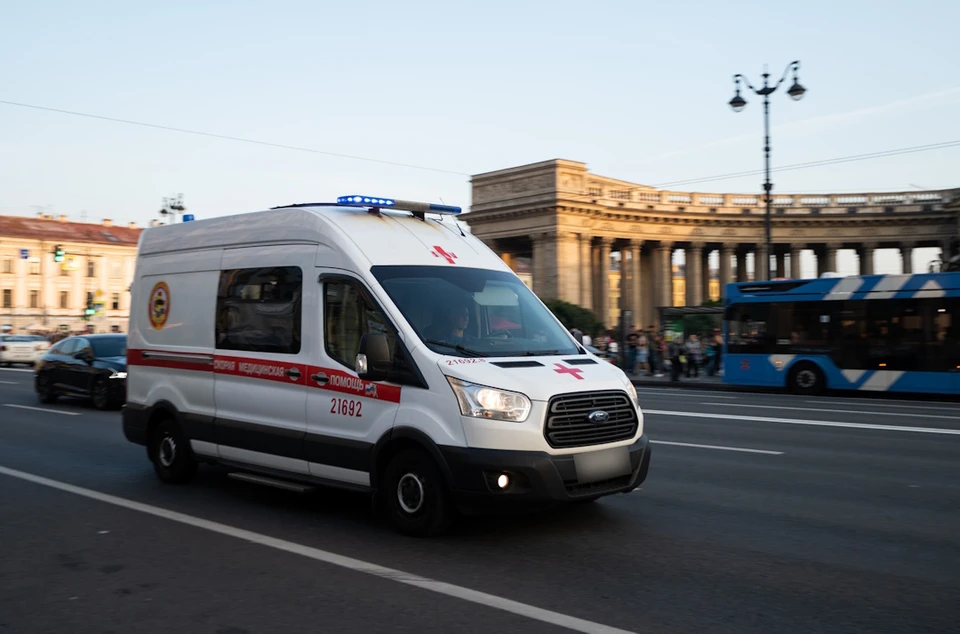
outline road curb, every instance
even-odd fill
[[[631,382],[638,387],[655,387],[678,388],[684,388],[694,390],[714,390],[733,391],[737,390],[739,386],[734,386],[724,383],[704,382],[687,380],[683,380],[675,382],[669,380],[631,379]]]

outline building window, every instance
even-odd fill
[[[12,308],[12,289],[3,289],[2,302],[3,308]]]
[[[13,273],[13,260],[9,258],[3,259],[3,265],[2,272],[5,274],[9,274]]]
[[[29,275],[40,275],[40,262],[36,261],[31,261],[29,264]]]
[[[326,353],[333,359],[351,370],[355,368],[361,337],[370,332],[383,333],[387,338],[389,350],[396,351],[396,331],[357,284],[345,282],[329,282],[325,285],[324,302],[324,341]]]
[[[39,308],[39,290],[30,290],[29,300],[30,304],[29,305],[30,308]]]
[[[115,279],[119,279],[123,277],[123,261],[119,260],[112,260],[111,263],[111,277]]]
[[[216,347],[220,349],[287,354],[299,354],[301,346],[302,270],[298,267],[271,267],[256,269],[227,270],[221,272],[217,298]]]
[[[95,260],[88,257],[87,260],[87,278],[91,278],[95,277],[96,271]]]
[[[111,297],[111,309],[115,311],[120,309],[120,293],[113,293]]]
[[[61,309],[67,309],[69,306],[69,295],[67,291],[61,291],[59,298],[59,305]]]

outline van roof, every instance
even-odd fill
[[[313,206],[289,207],[154,227],[144,230],[140,242],[139,253],[145,256],[189,251],[283,244],[310,244],[325,245],[361,265],[358,260],[366,260],[366,267],[378,265],[448,265],[511,270],[484,243],[450,219],[420,218],[404,212],[386,211],[375,213],[364,207],[317,204]]]

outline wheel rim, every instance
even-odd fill
[[[802,388],[809,389],[815,386],[817,382],[817,378],[815,373],[807,368],[797,373],[797,384]]]
[[[415,514],[423,507],[425,495],[424,483],[418,475],[411,473],[407,473],[399,479],[397,490],[397,496],[398,502],[402,510],[408,514]]]
[[[166,435],[160,441],[158,449],[158,457],[161,465],[168,468],[172,466],[177,456],[177,445],[172,436]]]

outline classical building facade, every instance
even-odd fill
[[[97,332],[126,331],[129,312],[129,287],[133,279],[137,244],[141,230],[134,225],[116,226],[108,219],[99,224],[69,222],[66,216],[53,217],[45,215],[38,217],[0,216],[0,328],[17,332],[82,331],[92,326]],[[55,249],[59,246],[63,251],[63,262],[55,261]],[[96,306],[94,314],[86,315],[88,305]]]
[[[619,258],[622,297],[617,304],[632,312],[634,325],[658,324],[659,308],[675,305],[673,251],[685,250],[684,283],[686,306],[700,306],[710,295],[709,257],[718,251],[717,294],[722,293],[727,282],[748,280],[747,256],[754,260],[758,277],[764,278],[771,269],[776,277],[797,277],[801,251],[810,250],[816,255],[818,274],[835,271],[838,250],[856,249],[862,274],[872,274],[875,249],[899,248],[905,273],[912,272],[912,250],[921,247],[938,247],[950,254],[960,230],[960,189],[890,193],[799,195],[775,194],[773,198],[773,253],[767,253],[764,238],[765,203],[762,195],[668,191],[591,174],[582,162],[552,160],[473,176],[471,211],[463,217],[473,232],[509,263],[516,257],[531,258],[533,291],[545,299],[558,298],[592,309],[605,324],[615,324],[618,311],[611,306],[611,269]]]

